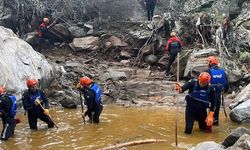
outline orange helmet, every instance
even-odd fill
[[[213,65],[218,65],[219,62],[217,57],[213,56],[209,56],[208,59],[209,66],[210,65],[215,64]]]
[[[199,76],[198,79],[201,83],[205,84],[209,83],[211,78],[210,74],[206,72],[202,72]]]
[[[28,88],[33,87],[37,84],[37,81],[34,79],[30,79],[26,81],[26,83]]]
[[[93,82],[94,81],[90,79],[90,78],[86,76],[81,78],[80,79],[80,83],[82,86],[86,86]]]
[[[4,87],[2,86],[0,86],[0,95],[2,95],[5,91]]]

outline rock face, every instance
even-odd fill
[[[247,85],[236,97],[234,101],[236,102],[233,104],[231,104],[230,108],[232,108],[232,111],[230,113],[230,117],[232,121],[239,123],[249,123],[250,121],[250,89],[250,84]]]
[[[13,92],[19,99],[22,93],[26,88],[26,79],[31,78],[41,79],[41,87],[48,87],[53,77],[53,73],[51,65],[47,61],[44,57],[35,51],[33,49],[29,44],[24,41],[20,39],[9,29],[0,26],[0,56],[1,54],[0,61],[0,67],[1,85],[5,83],[7,87],[7,91]]]

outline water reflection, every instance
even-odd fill
[[[6,149],[81,149],[88,150],[97,149],[109,146],[108,144],[121,143],[138,140],[149,139],[163,139],[168,141],[165,143],[141,145],[128,148],[134,150],[150,150],[181,149],[185,149],[200,142],[210,140],[218,142],[221,142],[230,131],[238,126],[238,125],[231,122],[229,118],[225,118],[223,113],[221,113],[220,126],[214,126],[212,134],[203,133],[199,131],[197,123],[195,123],[193,134],[189,135],[184,135],[184,109],[180,109],[179,113],[178,128],[178,134],[179,148],[175,148],[175,109],[168,109],[161,107],[139,108],[124,108],[117,106],[106,106],[102,115],[100,125],[96,125],[88,124],[84,125],[81,116],[81,109],[72,110],[57,108],[51,111],[51,115],[60,128],[58,129],[47,129],[47,125],[42,122],[38,122],[39,131],[32,131],[29,129],[26,116],[18,114],[22,121],[16,128],[15,137],[6,142],[1,142],[1,148]],[[250,125],[243,125],[249,129]]]

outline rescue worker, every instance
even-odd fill
[[[145,6],[146,4],[147,13],[148,21],[152,21],[153,15],[154,17],[154,12],[156,4],[160,1],[158,0],[144,0]]]
[[[55,21],[51,24],[49,26],[49,19],[47,18],[43,18],[42,22],[39,27],[38,36],[38,51],[41,52],[43,44],[46,38],[47,39],[51,42],[49,43],[53,43],[55,37],[52,35],[53,34],[49,32],[49,28],[54,26],[56,22]]]
[[[35,79],[30,79],[26,81],[26,83],[28,88],[23,94],[22,101],[24,109],[28,112],[28,120],[30,128],[31,129],[37,129],[37,120],[38,118],[48,124],[48,128],[53,128],[54,126],[54,124],[52,120],[50,119],[49,114],[49,105],[48,100],[44,92],[37,88],[38,83],[37,82]],[[45,105],[45,109],[43,111],[42,106],[43,105]]]
[[[186,83],[182,86],[181,87],[179,83],[176,84],[176,90],[180,92],[178,93],[182,93],[187,90],[188,90],[188,94],[186,95],[185,99],[187,103],[185,113],[185,125],[186,123],[185,129],[185,133],[187,134],[191,134],[192,132],[194,121],[198,121],[200,131],[201,130],[205,130],[203,131],[211,132],[211,130],[213,122],[214,108],[215,110],[214,90],[209,84],[210,79],[211,79],[210,75],[206,72],[202,72],[199,76],[198,79],[193,79]],[[210,108],[208,115],[206,109]]]
[[[103,105],[101,101],[101,99],[102,91],[100,87],[97,83],[93,82],[93,80],[86,76],[81,78],[80,79],[80,80],[78,84],[77,83],[77,88],[83,93],[84,97],[84,104],[87,105],[87,111],[84,112],[83,117],[88,116],[91,123],[97,123],[97,125],[100,121],[99,122],[99,117],[103,109]]]
[[[3,129],[1,133],[1,140],[8,140],[13,134],[14,136],[14,131],[17,123],[21,122],[20,121],[18,122],[19,119],[18,118],[16,123],[16,121],[15,118],[17,106],[16,103],[16,97],[12,95],[3,92],[5,92],[4,86],[3,88],[1,85],[0,90],[0,115],[2,119],[3,125]]]
[[[176,32],[172,32],[171,31],[170,38],[167,43],[165,49],[165,50],[169,55],[168,64],[167,62],[166,69],[166,75],[168,75],[169,74],[170,68],[176,57],[178,53],[179,52],[180,52],[182,47],[181,44],[181,40],[177,37],[176,36]]]
[[[210,80],[211,85],[215,88],[215,95],[216,107],[214,117],[214,125],[218,125],[219,123],[219,114],[221,102],[222,94],[224,90],[228,90],[229,86],[228,87],[228,82],[227,77],[225,72],[222,68],[218,67],[219,62],[217,57],[211,56],[209,57],[208,58],[208,66],[209,70],[207,71],[211,76],[211,82]]]

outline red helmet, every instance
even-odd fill
[[[5,91],[4,87],[2,86],[0,86],[0,95],[2,95]]]
[[[201,83],[205,84],[209,83],[211,78],[210,74],[206,72],[202,72],[199,76],[198,79]]]
[[[34,79],[30,79],[26,81],[26,82],[28,88],[34,87],[37,83],[38,82]]]
[[[90,79],[90,78],[86,76],[81,78],[80,79],[80,83],[82,86],[86,86],[92,83],[94,81]]]
[[[215,64],[213,65],[218,65],[219,62],[217,57],[213,56],[209,56],[208,59],[209,66],[210,65]]]

